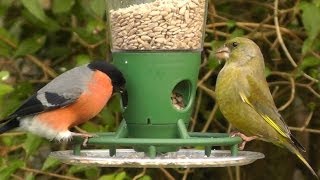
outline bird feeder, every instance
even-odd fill
[[[123,119],[116,133],[101,133],[97,136],[89,139],[87,144],[98,145],[109,148],[105,150],[81,150],[82,140],[78,138],[73,151],[52,152],[52,156],[58,158],[67,163],[76,164],[92,164],[101,166],[152,167],[207,167],[239,165],[247,164],[264,157],[262,153],[238,151],[238,145],[242,140],[238,137],[231,137],[227,134],[188,132],[187,130],[194,104],[199,70],[203,45],[207,5],[207,0],[107,0],[107,9],[111,51],[112,49],[113,62],[123,73],[127,82],[128,103],[123,113]],[[212,146],[227,146],[230,150],[212,150]],[[183,149],[185,147],[196,147],[202,147],[203,150]],[[116,149],[120,147],[129,147],[133,149]]]

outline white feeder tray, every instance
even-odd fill
[[[186,149],[182,149],[176,152],[170,152],[162,155],[158,155],[154,158],[150,158],[146,156],[143,152],[137,152],[132,149],[117,149],[116,154],[113,158],[109,156],[109,150],[81,150],[81,156],[73,155],[73,151],[70,150],[66,151],[60,151],[52,152],[50,156],[58,159],[66,164],[89,165],[104,167],[130,167],[134,168],[141,167],[155,168],[159,167],[170,168],[185,168],[216,167],[237,166],[246,165],[252,163],[258,159],[264,158],[264,154],[257,152],[243,151],[239,151],[237,156],[232,156],[230,150],[212,150],[210,156],[208,157],[204,154],[204,150]]]

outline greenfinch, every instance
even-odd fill
[[[256,138],[286,148],[293,153],[297,155],[300,160],[308,167],[314,176],[318,178],[318,176],[299,151],[305,151],[303,147],[293,136],[278,111],[276,107],[271,94],[265,77],[264,70],[265,66],[263,56],[259,47],[251,40],[246,38],[238,37],[227,41],[224,45],[216,51],[216,57],[220,60],[225,60],[224,66],[218,75],[216,85],[216,99],[220,109],[225,118],[235,127],[244,134],[237,133],[244,141],[249,141]]]

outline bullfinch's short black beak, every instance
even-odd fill
[[[128,103],[128,94],[126,89],[124,88],[126,87],[116,87],[118,86],[114,87],[113,92],[114,93],[119,93],[121,96],[121,102],[122,104],[121,103],[122,108],[126,108]]]
[[[120,92],[121,95],[122,107],[126,108],[128,104],[128,93],[126,89],[122,88],[121,88],[119,92]]]

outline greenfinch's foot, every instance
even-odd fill
[[[239,150],[243,150],[245,146],[246,143],[253,140],[259,138],[256,136],[249,136],[249,137],[239,132],[233,132],[235,133],[231,133],[231,137],[233,137],[237,136],[241,138],[243,140],[239,147]]]
[[[93,137],[97,137],[98,136],[94,134],[82,133],[74,133],[73,131],[72,136],[76,136],[84,138],[83,144],[82,144],[85,148],[87,145],[88,139]]]

